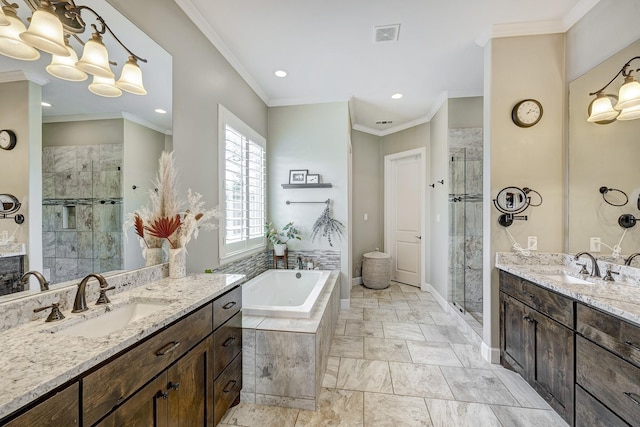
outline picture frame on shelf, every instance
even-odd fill
[[[306,184],[319,184],[320,182],[320,175],[318,174],[307,174],[306,177]]]
[[[300,169],[296,170],[290,170],[289,175],[289,184],[304,184],[306,183],[306,179],[308,172],[308,170],[303,170]]]

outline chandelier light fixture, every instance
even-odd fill
[[[627,61],[617,74],[601,89],[589,94],[591,96],[595,95],[597,97],[592,100],[588,107],[588,121],[599,124],[606,124],[611,123],[617,120],[631,120],[640,118],[640,83],[635,80],[632,73],[640,71],[640,68],[636,69],[630,68],[632,61],[640,59],[640,56],[636,56]],[[605,91],[621,74],[624,78],[624,82],[620,88],[618,95],[605,93]]]
[[[146,95],[138,60],[146,64],[147,60],[133,53],[115,34],[100,15],[90,7],[76,4],[74,0],[23,0],[33,12],[28,29],[16,13],[18,5],[4,0],[0,0],[3,5],[0,11],[0,54],[16,59],[28,61],[38,60],[42,52],[51,54],[52,60],[45,70],[52,76],[69,81],[86,81],[91,74],[94,78],[88,89],[99,96],[116,97],[121,95],[123,91],[138,95]],[[103,42],[103,36],[107,32],[128,53],[128,59],[122,68],[118,81],[110,66],[118,66],[115,62],[109,61],[109,53]],[[83,41],[79,35],[84,33],[87,26],[82,14],[86,10],[95,16],[97,24],[91,24],[93,31],[89,40]],[[80,59],[69,42],[69,37],[74,37],[84,48]]]

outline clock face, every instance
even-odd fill
[[[538,101],[531,99],[527,99],[516,104],[512,111],[512,119],[517,126],[524,127],[530,127],[536,124],[540,121],[543,112],[542,105]]]
[[[14,132],[9,130],[0,130],[0,149],[10,150],[15,147],[17,138]]]

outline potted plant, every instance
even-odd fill
[[[265,236],[269,242],[273,245],[275,255],[280,256],[284,255],[285,250],[287,246],[286,243],[292,239],[301,240],[300,232],[295,227],[292,222],[287,223],[280,232],[272,222],[265,223]]]

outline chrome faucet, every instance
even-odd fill
[[[72,313],[77,313],[82,312],[88,310],[86,302],[86,286],[88,282],[91,278],[95,278],[99,283],[101,288],[106,288],[108,285],[106,281],[103,276],[97,273],[92,273],[83,278],[79,284],[75,298]]]
[[[23,274],[21,278],[20,277],[20,281],[23,285],[28,283],[28,278],[31,274],[32,275],[36,277],[40,285],[40,290],[42,291],[49,290],[49,283],[45,278],[40,272],[33,270],[35,271],[29,271]]]
[[[574,260],[578,260],[582,255],[584,255],[591,259],[592,265],[592,267],[590,275],[591,277],[595,277],[599,278],[601,277],[599,268],[597,262],[596,258],[588,252],[579,252],[581,253],[577,253],[574,257]]]
[[[626,266],[630,266],[633,259],[638,256],[640,255],[640,252],[638,252],[631,254],[629,257],[624,260],[624,265]]]

